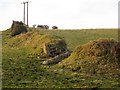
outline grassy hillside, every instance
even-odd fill
[[[104,77],[104,75],[102,76],[95,76],[95,75],[92,77],[87,74],[81,73],[77,71],[73,71],[62,68],[57,65],[59,64],[46,66],[47,65],[42,65],[42,61],[48,58],[40,58],[35,56],[29,57],[31,52],[35,52],[36,48],[39,48],[43,42],[50,41],[52,40],[50,39],[55,39],[60,38],[65,40],[67,44],[69,50],[73,51],[78,45],[82,45],[87,43],[92,40],[95,40],[101,38],[112,38],[117,41],[118,40],[117,29],[107,29],[103,30],[99,29],[89,30],[37,30],[33,30],[28,32],[24,34],[16,35],[18,36],[12,37],[10,35],[10,30],[7,30],[2,32],[3,38],[3,44],[2,42],[3,48],[2,47],[3,51],[2,50],[3,58],[3,88],[96,88],[100,87],[107,88],[119,87],[119,83],[117,80],[119,79],[109,79]]]
[[[59,36],[59,37],[64,38],[68,45],[68,47],[70,50],[74,50],[74,49],[76,46],[84,44],[92,40],[95,40],[101,38],[112,38],[116,40],[118,40],[118,30],[116,29],[83,29],[81,30],[40,30],[38,31],[42,34],[46,34],[47,32],[47,34]]]
[[[40,35],[44,34],[48,34],[52,36],[57,36],[62,38],[65,39],[65,40],[67,43],[69,49],[73,51],[76,46],[84,44],[92,40],[95,40],[101,38],[113,38],[113,39],[118,41],[118,29],[91,29],[75,30],[40,30],[32,29],[33,32],[36,32],[40,34]],[[5,36],[9,34],[10,32],[11,31],[7,31],[3,32],[3,36],[4,34]]]

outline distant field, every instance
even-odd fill
[[[116,40],[118,40],[118,30],[116,29],[85,29],[81,30],[37,30],[42,34],[46,34],[46,33],[51,35],[55,35],[65,39],[67,43],[68,47],[68,49],[73,50],[74,50],[75,47],[79,45],[84,44],[92,40],[95,40],[101,38],[112,38]]]
[[[26,53],[29,48],[29,45],[26,49],[22,49],[18,46],[21,46],[21,43],[17,43],[21,40],[16,37],[18,36],[10,38],[9,33],[10,35],[10,31],[7,30],[2,32],[2,57],[2,68],[3,76],[2,80],[3,84],[3,88],[100,88],[111,88],[118,87],[118,84],[120,84],[116,81],[111,79],[107,79],[103,76],[104,77],[100,76],[90,77],[89,75],[85,75],[82,73],[75,71],[63,70],[65,69],[59,68],[53,65],[49,66],[42,65],[42,60],[43,62],[44,58],[40,58],[34,57],[29,58]],[[41,34],[48,34],[57,36],[62,38],[65,39],[66,42],[68,46],[68,49],[72,51],[78,46],[86,43],[92,40],[95,40],[101,38],[112,38],[116,40],[118,40],[118,33],[117,29],[99,29],[79,30],[35,30],[35,29],[31,31],[37,32]]]

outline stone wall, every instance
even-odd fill
[[[44,43],[43,46],[43,50],[45,54],[49,57],[53,57],[57,55],[59,55],[66,52],[67,50],[67,48],[65,44],[63,45],[59,43],[50,44]],[[65,42],[64,41],[64,43],[65,43]]]

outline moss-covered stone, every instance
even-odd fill
[[[13,36],[17,35],[21,33],[27,32],[27,29],[23,23],[18,21],[13,21],[11,28],[11,36]]]

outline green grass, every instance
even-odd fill
[[[9,30],[5,31],[2,32],[3,37],[3,41],[2,46],[3,44],[2,51],[3,56],[2,59],[3,76],[2,80],[3,84],[3,88],[100,88],[114,88],[118,87],[119,83],[117,81],[109,79],[106,79],[103,74],[103,76],[90,76],[86,74],[68,70],[67,69],[59,68],[56,63],[56,65],[52,65],[48,66],[42,65],[42,61],[46,58],[30,57],[28,57],[28,53],[32,43],[34,45],[35,40],[40,37],[38,35],[38,34],[42,35],[47,34],[54,36],[60,37],[65,40],[68,46],[68,49],[72,51],[79,45],[85,44],[86,43],[92,40],[95,40],[101,38],[112,38],[116,40],[118,40],[117,31],[117,29],[107,29],[103,30],[97,29],[93,29],[95,30],[32,30],[32,32],[36,33],[38,33],[33,36],[33,43],[31,42],[28,46],[23,48],[25,42],[24,39],[25,38],[21,39],[22,38],[21,36],[17,36],[12,38],[9,36],[10,32]],[[22,41],[21,42],[21,43],[18,42]]]
[[[101,38],[112,38],[116,40],[118,40],[118,30],[116,29],[90,29],[86,30],[88,29],[84,29],[82,30],[37,30],[42,34],[46,34],[47,32],[47,34],[59,36],[59,37],[64,38],[68,45],[68,47],[70,50],[74,50],[74,49],[76,46],[84,44],[92,40],[95,40]]]

